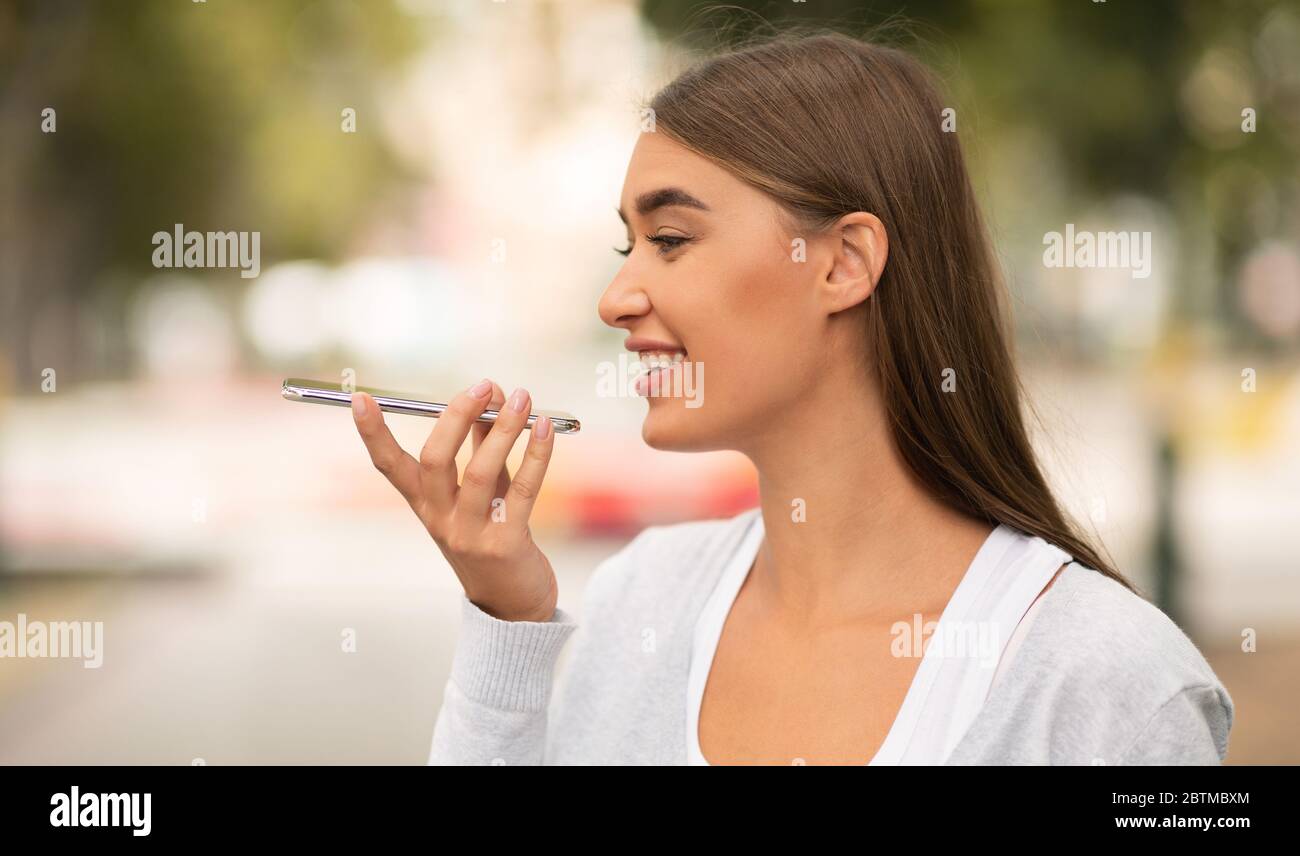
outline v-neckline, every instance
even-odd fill
[[[703,755],[699,739],[700,716],[704,694],[722,632],[741,588],[753,569],[765,532],[761,508],[756,508],[736,551],[708,598],[696,622],[687,687],[687,764],[712,766]],[[998,524],[981,545],[956,586],[931,634],[926,637],[924,652],[890,728],[868,765],[898,764],[919,721],[924,702],[935,679],[939,663],[928,640],[947,638],[941,635],[957,617],[968,610],[984,575],[975,572],[988,569],[1010,544],[1015,532],[1004,524]]]

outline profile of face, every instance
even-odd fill
[[[885,232],[876,216],[860,212],[844,216],[833,230],[815,236],[795,233],[776,199],[662,133],[641,132],[631,156],[618,208],[627,228],[627,258],[599,301],[598,313],[605,324],[629,331],[628,346],[637,350],[641,341],[663,342],[663,349],[650,348],[643,362],[660,363],[655,350],[684,352],[684,359],[659,376],[645,395],[649,406],[642,430],[643,440],[653,448],[673,451],[748,450],[761,442],[763,433],[786,422],[793,408],[826,406],[827,384],[838,383],[845,368],[861,376],[862,324],[844,318],[871,293],[885,261]]]

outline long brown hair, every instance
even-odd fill
[[[1061,510],[1039,467],[1021,415],[1022,386],[1011,355],[1002,282],[955,133],[945,131],[939,88],[927,68],[903,50],[831,31],[804,27],[751,36],[746,43],[696,62],[651,98],[654,128],[770,195],[784,208],[794,234],[823,231],[844,214],[860,210],[876,214],[887,229],[890,256],[864,314],[874,351],[868,369],[877,374],[893,437],[907,465],[934,496],[973,517],[1010,526],[1060,547],[1080,562],[1134,590]],[[943,391],[946,378],[955,378],[955,391]]]

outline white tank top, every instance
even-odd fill
[[[1071,556],[1057,547],[1003,524],[992,530],[952,595],[932,633],[925,637],[923,656],[895,720],[870,764],[943,764],[971,724],[1028,625],[1025,614],[1062,565],[1071,561]],[[699,746],[699,714],[704,691],[724,622],[755,559],[764,534],[760,509],[754,509],[751,523],[700,614],[696,624],[687,689],[687,752],[690,765],[708,765]]]

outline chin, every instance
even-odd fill
[[[648,400],[648,411],[642,425],[642,439],[651,448],[662,451],[688,452],[709,451],[720,448],[715,439],[700,431],[704,426],[698,410],[686,409],[684,400],[678,399]]]

